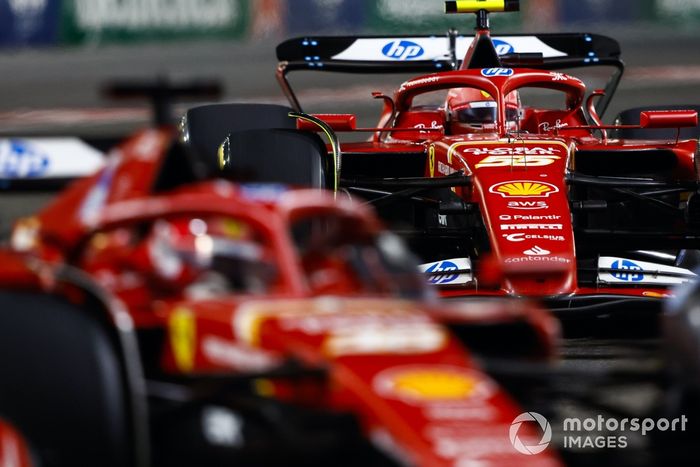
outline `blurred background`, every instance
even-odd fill
[[[0,134],[38,133],[63,127],[78,131],[103,131],[105,126],[141,124],[149,118],[146,106],[119,110],[113,107],[125,105],[107,99],[100,89],[108,80],[163,77],[175,81],[203,78],[220,79],[225,89],[224,100],[285,102],[275,80],[275,45],[286,38],[307,34],[380,34],[445,33],[450,26],[469,34],[474,20],[466,15],[443,15],[443,0],[0,0]],[[520,13],[492,15],[494,33],[580,31],[608,34],[620,40],[628,69],[621,88],[608,113],[608,120],[620,109],[639,105],[680,104],[696,99],[700,75],[700,0],[522,0]],[[372,87],[358,87],[356,82],[315,74],[300,81],[306,89],[299,91],[302,104],[311,102],[311,111],[357,110],[358,100],[373,105],[369,97]],[[59,113],[39,109],[72,108]],[[338,109],[347,103],[351,109]]]

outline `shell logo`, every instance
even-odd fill
[[[433,366],[410,366],[394,368],[385,371],[376,376],[374,386],[378,393],[385,396],[399,399],[409,403],[417,403],[455,401],[462,401],[476,397],[485,398],[493,392],[492,385],[482,376],[463,368],[437,365]]]
[[[488,189],[492,193],[499,194],[505,198],[513,197],[518,198],[530,197],[537,198],[546,198],[551,194],[559,191],[558,187],[549,183],[526,180],[520,180],[516,181],[508,181],[499,183],[492,186]]]

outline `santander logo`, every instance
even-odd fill
[[[549,255],[551,252],[536,245],[531,248],[524,251],[523,250],[523,254],[531,256],[540,256]]]

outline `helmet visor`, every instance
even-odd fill
[[[497,107],[496,102],[490,101],[478,101],[476,102],[471,102],[468,106],[455,111],[455,118],[458,122],[472,124],[492,124],[496,122],[497,118]]]

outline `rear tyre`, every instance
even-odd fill
[[[118,353],[105,328],[87,312],[57,297],[46,295],[0,291],[0,417],[9,421],[30,444],[43,467],[104,466],[127,466],[133,464],[130,437],[126,392]]]

